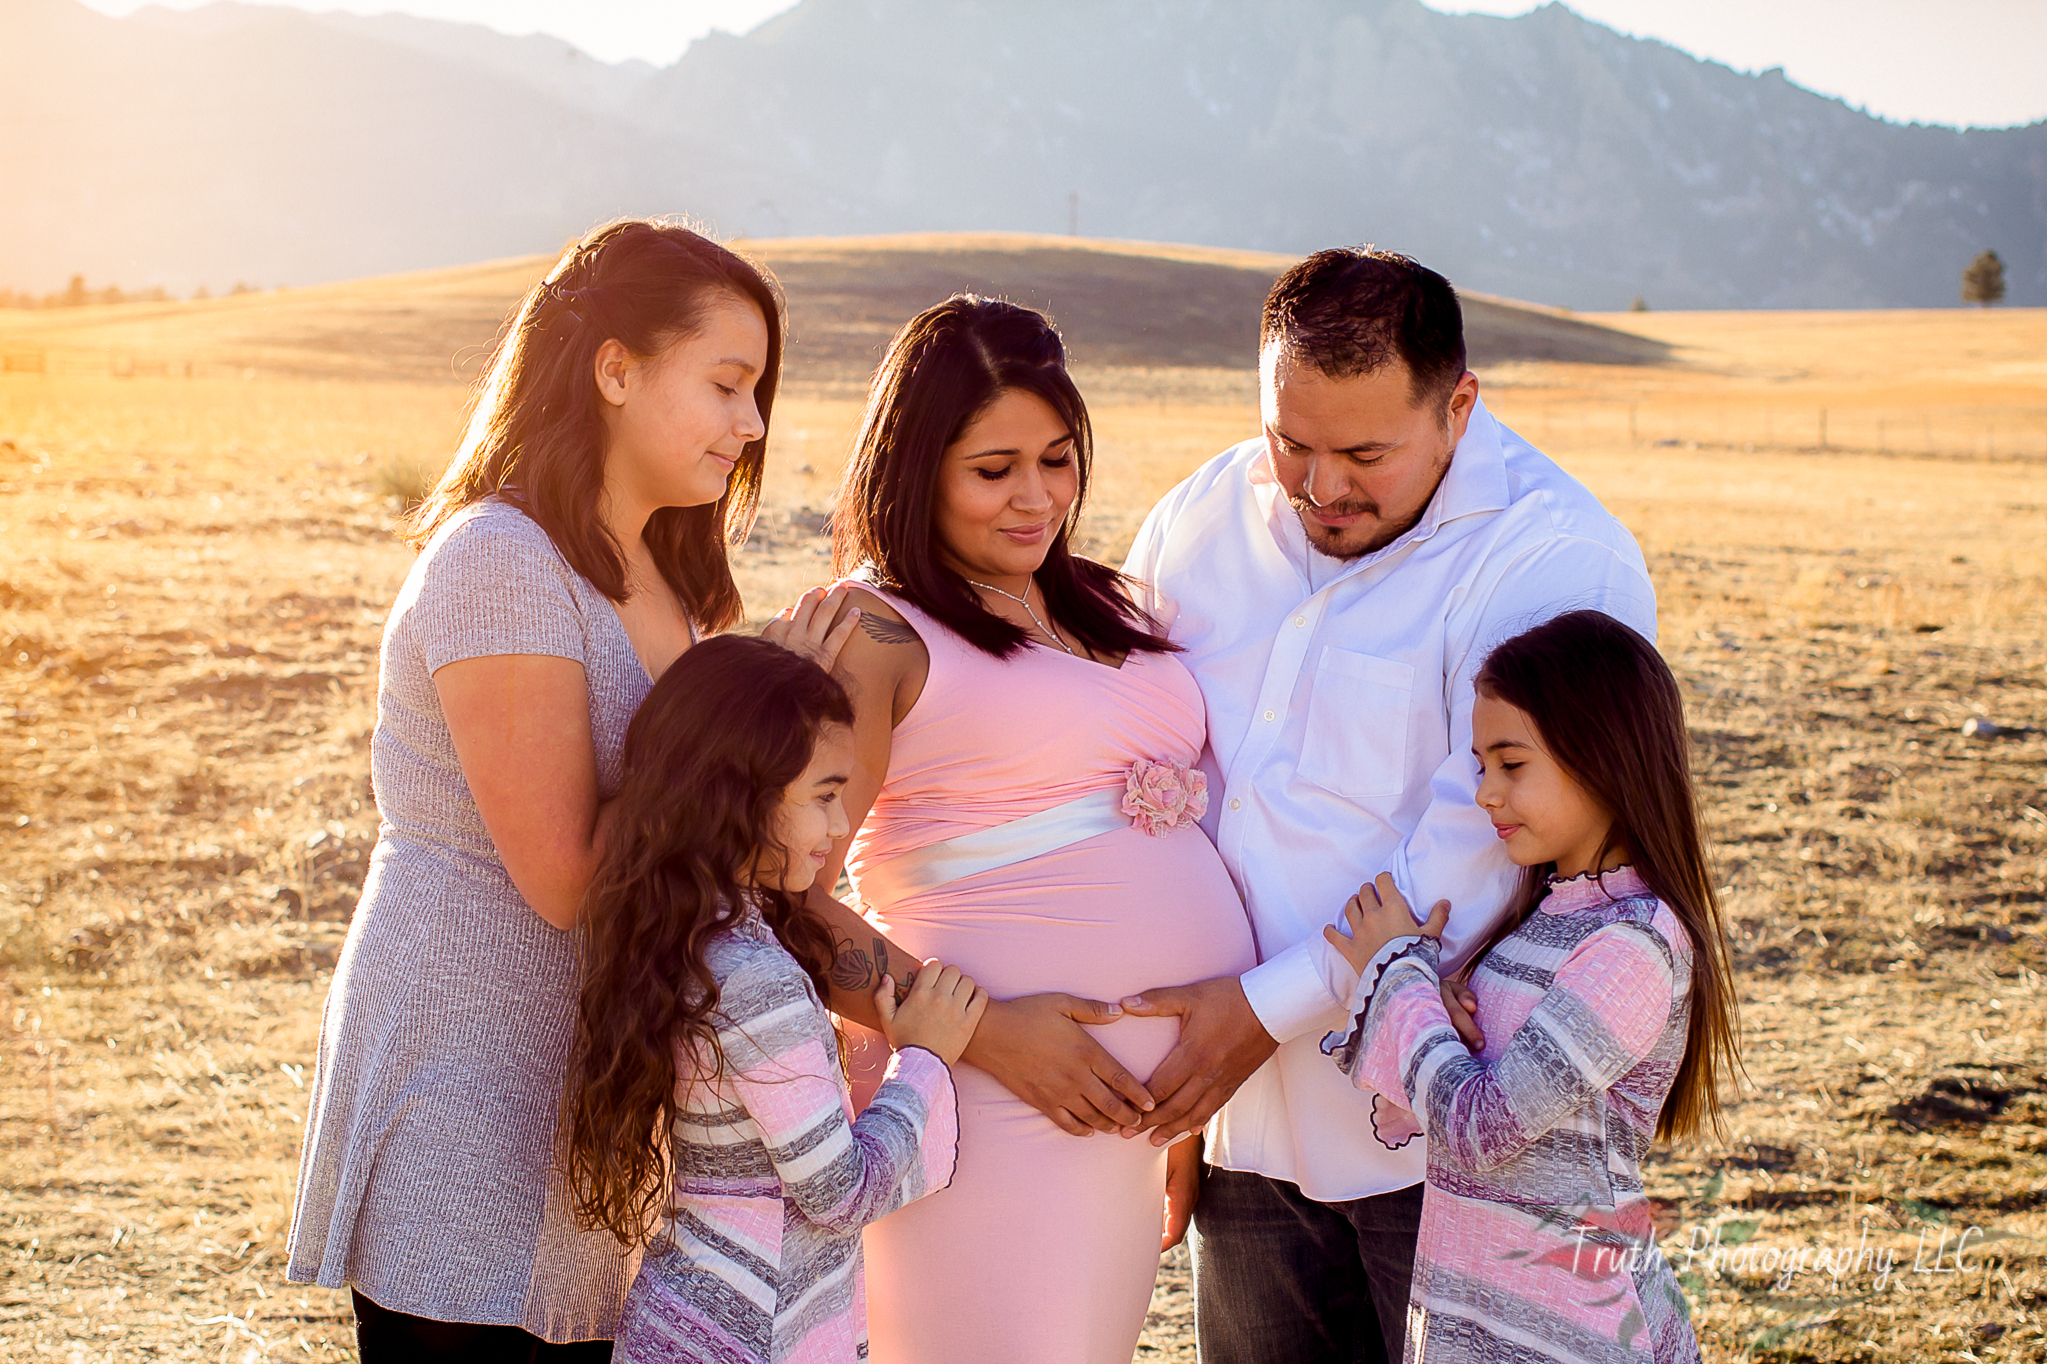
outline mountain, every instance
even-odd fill
[[[97,283],[221,288],[237,279],[270,286],[340,279],[555,249],[598,219],[625,213],[686,209],[685,196],[659,188],[669,168],[687,164],[711,203],[730,196],[717,177],[728,155],[605,112],[603,100],[550,88],[493,33],[458,29],[469,56],[413,41],[396,26],[354,25],[284,9],[213,6],[189,14],[110,20],[70,0],[0,0],[0,49],[9,65],[0,100],[0,281],[41,289],[81,271]],[[637,73],[581,58],[591,67],[630,86]]]
[[[551,249],[599,218],[622,212],[685,212],[725,235],[779,236],[920,231],[1066,231],[1072,211],[1088,236],[1177,241],[1287,253],[1364,239],[1412,252],[1468,289],[1590,309],[1622,306],[1639,293],[1657,307],[1953,306],[1962,266],[1987,245],[2006,259],[2009,302],[2048,303],[2048,141],[2043,125],[1991,130],[1890,124],[1792,85],[1777,71],[1751,76],[1598,26],[1555,4],[1514,19],[1439,14],[1412,0],[875,0],[809,0],[743,36],[711,34],[667,69],[600,63],[557,41],[391,16],[366,19],[227,4],[106,19],[69,0],[1,2],[0,284],[48,290],[76,271],[123,286],[309,282]]]
[[[480,26],[442,22],[395,13],[364,16],[339,11],[303,15],[315,25],[339,33],[489,70],[570,106],[597,112],[617,113],[657,70],[645,61],[602,62],[563,40],[546,35],[508,36]],[[178,11],[147,5],[130,16],[133,22],[176,34],[223,34],[276,18],[277,10],[244,4],[216,3],[194,11]]]

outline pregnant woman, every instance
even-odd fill
[[[290,1278],[352,1288],[363,1360],[604,1360],[628,1278],[625,1256],[609,1233],[580,1231],[552,1156],[579,983],[571,929],[600,852],[603,802],[616,793],[626,725],[651,684],[703,632],[733,624],[742,608],[724,553],[725,532],[752,519],[781,349],[781,315],[771,284],[744,260],[688,230],[651,221],[605,226],[571,249],[525,300],[493,360],[462,450],[409,527],[422,549],[390,613],[382,645],[371,777],[382,821],[368,876],[326,1002],[290,1242]]]
[[[1162,979],[1191,980],[1248,969],[1255,960],[1248,922],[1219,857],[1195,823],[1205,800],[1194,765],[1206,734],[1202,697],[1192,677],[1130,601],[1116,572],[1069,551],[1091,458],[1088,420],[1055,331],[1037,312],[963,295],[915,317],[896,338],[877,376],[834,521],[835,560],[863,614],[838,663],[856,707],[857,775],[844,796],[857,827],[845,863],[873,925],[908,952],[957,964],[999,999],[1055,990],[1113,1001]],[[1168,1160],[1192,1176],[1192,1142],[1167,1151],[1113,1135],[1076,1136],[1086,1115],[1045,1116],[971,1063],[958,1067],[961,1149],[953,1186],[874,1224],[866,1234],[872,1359],[879,1364],[1129,1364],[1157,1268]],[[1128,1017],[1095,1030],[1095,1037],[1136,1076],[1146,1076],[1176,1040],[1175,1019]]]

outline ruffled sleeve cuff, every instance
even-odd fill
[[[959,1131],[957,1094],[950,1069],[940,1057],[923,1047],[911,1046],[895,1052],[875,1100],[887,1099],[911,1115],[921,1116],[918,1135],[918,1157],[903,1182],[901,1202],[906,1203],[950,1186],[956,1167]]]
[[[1387,973],[1398,960],[1411,959],[1435,982],[1442,943],[1436,938],[1414,935],[1392,939],[1379,950],[1361,973],[1346,1005],[1347,1025],[1327,1034],[1320,1045],[1323,1053],[1332,1057],[1340,1068],[1355,1078],[1372,1004]]]

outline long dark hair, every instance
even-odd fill
[[[1684,926],[1693,947],[1691,1004],[1685,1054],[1657,1122],[1658,1138],[1688,1137],[1723,1128],[1719,1083],[1740,1068],[1737,1005],[1716,889],[1701,835],[1689,763],[1690,746],[1678,684],[1654,645],[1626,625],[1596,610],[1565,613],[1494,648],[1474,681],[1479,693],[1513,706],[1528,716],[1547,752],[1614,819],[1595,859],[1596,868],[1616,847],[1625,848],[1635,871]],[[1554,864],[1526,869],[1514,910],[1488,946],[1513,929],[1543,899]]]
[[[912,318],[895,337],[874,377],[854,453],[845,473],[833,518],[834,572],[866,568],[881,587],[900,595],[975,646],[1000,658],[1027,645],[1028,633],[988,609],[964,580],[943,565],[932,528],[945,449],[1006,389],[1028,392],[1044,400],[1067,425],[1073,439],[1079,492],[1035,576],[1054,622],[1097,654],[1174,650],[1126,593],[1120,572],[1071,553],[1070,541],[1086,499],[1093,442],[1086,407],[1066,369],[1062,339],[1044,314],[1007,302],[960,293]]]
[[[492,494],[504,495],[540,525],[572,568],[615,602],[627,599],[625,554],[600,517],[606,437],[594,375],[596,353],[606,340],[617,340],[636,357],[650,357],[703,326],[707,313],[724,297],[749,302],[759,309],[769,333],[766,365],[755,386],[756,403],[765,429],[775,398],[783,340],[782,308],[773,281],[761,268],[683,226],[657,220],[631,219],[605,224],[568,249],[519,306],[480,383],[461,448],[433,491],[407,519],[404,535],[417,548],[458,511]],[[758,502],[766,444],[763,438],[747,444],[719,502],[703,506],[660,508],[642,533],[664,578],[697,624],[707,632],[726,628],[740,620],[744,609],[725,554],[750,531]]]
[[[824,991],[831,950],[828,931],[798,897],[747,883],[757,852],[770,842],[773,815],[786,787],[803,774],[823,728],[853,721],[844,689],[813,662],[757,638],[727,635],[692,646],[656,683],[630,724],[624,746],[624,778],[599,869],[583,903],[581,992],[563,1107],[568,1180],[585,1224],[604,1227],[629,1246],[644,1237],[665,1196],[669,1131],[677,1114],[678,1053],[716,1059],[719,993],[705,956],[707,943],[752,897],[783,944]]]

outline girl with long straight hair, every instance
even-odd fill
[[[577,988],[571,928],[600,854],[603,804],[616,792],[626,724],[653,681],[702,633],[729,626],[741,613],[724,548],[751,520],[780,363],[783,322],[774,284],[755,266],[681,225],[632,219],[600,227],[568,250],[520,304],[489,365],[460,452],[406,529],[420,552],[390,613],[383,639],[370,771],[382,823],[363,891],[326,1000],[290,1241],[290,1278],[352,1288],[364,1361],[435,1357],[604,1359],[626,1282],[627,1258],[613,1238],[580,1230],[552,1153]]]
[[[980,1018],[987,996],[955,968],[924,962],[901,1001],[885,976],[872,1001],[894,1051],[887,1077],[860,1117],[852,1118],[825,996],[831,952],[828,930],[802,898],[848,821],[839,798],[852,770],[851,711],[844,690],[814,663],[760,640],[727,636],[694,648],[654,688],[628,730],[617,818],[585,907],[585,960],[564,1114],[569,1178],[583,1216],[627,1246],[647,1248],[621,1319],[615,1359],[665,1364],[801,1361],[850,1364],[866,1356],[859,1231],[868,1222],[946,1185],[953,1171],[957,1125],[950,1069]]]
[[[1738,1065],[1736,1002],[1714,883],[1699,829],[1678,683],[1649,640],[1598,611],[1564,614],[1494,648],[1477,675],[1472,750],[1482,772],[1476,798],[1526,878],[1518,902],[1471,972],[1480,1050],[1467,1050],[1441,992],[1437,943],[1449,906],[1441,901],[1421,928],[1387,874],[1346,904],[1348,936],[1331,927],[1325,936],[1362,973],[1352,1026],[1324,1043],[1359,1088],[1374,1091],[1374,1131],[1391,1144],[1427,1132],[1428,1177],[1410,1296],[1407,1358],[1697,1361],[1699,1350],[1676,1279],[1658,1249],[1640,1166],[1653,1141],[1719,1132],[1721,1084]]]
[[[1204,702],[1195,681],[1113,569],[1082,557],[1070,546],[1089,478],[1090,426],[1057,333],[1042,314],[1006,302],[961,295],[925,310],[899,332],[878,371],[834,518],[835,559],[862,619],[839,661],[854,701],[858,761],[845,798],[858,833],[821,873],[826,884],[844,862],[875,929],[917,956],[956,962],[1003,1000],[1060,993],[1110,1001],[1155,984],[1237,973],[1255,962],[1248,921],[1218,854],[1196,823],[1206,805]],[[953,1186],[876,1224],[866,1235],[874,1358],[897,1364],[1128,1364],[1145,1317],[1162,1242],[1178,1242],[1192,1198],[1194,1142],[1165,1151],[1144,1140],[1078,1139],[1096,1125],[1133,1132],[1150,1100],[1132,1078],[1150,1073],[1178,1037],[1175,1019],[1126,1017],[1099,1005],[1090,1031],[1116,1067],[1048,1110],[967,1054],[957,1076],[962,1098],[961,1160]]]

